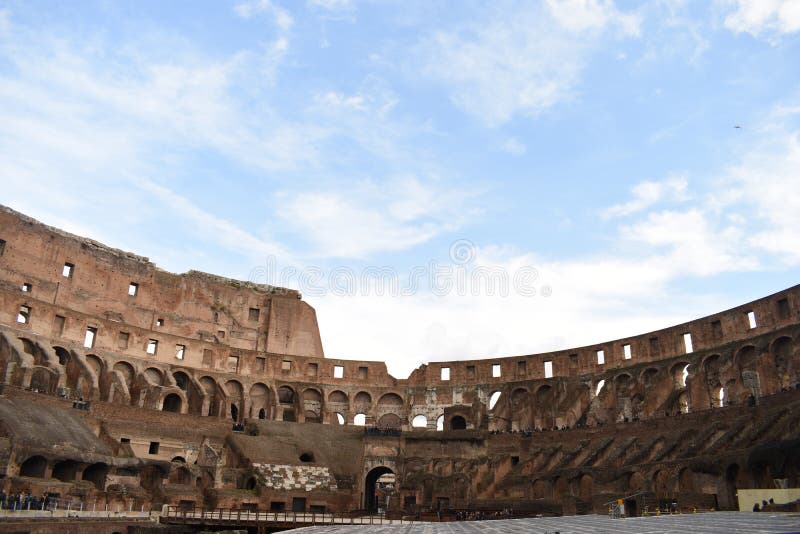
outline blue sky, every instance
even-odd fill
[[[48,223],[148,257],[160,267],[177,273],[192,269],[297,288],[316,309],[327,356],[385,360],[394,376],[403,377],[422,362],[524,354],[589,344],[661,328],[733,306],[800,282],[800,4],[797,0],[653,1],[434,2],[345,0],[197,2],[47,2],[0,0],[0,202]]]

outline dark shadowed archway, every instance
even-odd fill
[[[365,498],[364,507],[367,511],[373,512],[377,510],[378,504],[376,501],[376,493],[375,491],[377,482],[380,477],[386,474],[395,474],[390,468],[383,466],[379,466],[369,471],[366,477],[364,489],[364,494]]]

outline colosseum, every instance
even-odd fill
[[[0,488],[6,496],[21,492],[126,509],[190,508],[320,512],[380,511],[400,515],[476,510],[565,515],[607,512],[608,504],[624,498],[630,513],[663,507],[735,510],[738,488],[798,487],[800,468],[800,285],[707,317],[648,333],[549,353],[422,365],[406,379],[391,377],[384,362],[325,358],[314,309],[294,290],[233,280],[201,272],[169,273],[142,257],[55,229],[5,207],[0,210]]]

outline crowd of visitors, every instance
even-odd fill
[[[6,494],[4,491],[0,491],[0,508],[8,510],[34,510],[51,509],[56,506],[57,500],[56,496],[46,493],[41,497],[23,492],[13,493]]]

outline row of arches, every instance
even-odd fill
[[[57,461],[48,461],[44,456],[35,455],[28,458],[19,465],[18,474],[22,477],[47,478],[51,477],[64,482],[83,480],[92,482],[97,489],[101,491],[105,490],[106,480],[110,468],[108,464],[101,462],[89,464],[69,459]]]
[[[66,390],[76,397],[197,415],[229,418],[237,422],[247,418],[334,424],[363,424],[397,428],[406,425],[417,428],[435,428],[427,410],[422,414],[406,404],[400,392],[384,391],[375,399],[370,391],[350,391],[269,381],[248,382],[240,378],[215,374],[187,368],[165,368],[145,362],[104,359],[93,353],[86,354],[60,346],[46,347],[27,337],[10,339],[3,334],[0,343],[0,369],[9,382],[50,393]],[[503,387],[491,392],[486,400],[490,429],[545,428],[630,420],[744,402],[749,398],[770,394],[797,383],[800,366],[796,340],[789,335],[781,335],[770,341],[748,342],[733,351],[698,354],[618,371],[575,383],[559,378]],[[469,425],[478,426],[480,421],[468,421]]]
[[[746,343],[734,351],[705,353],[642,366],[638,369],[623,369],[595,377],[588,377],[577,385],[561,379],[496,389],[488,396],[489,428],[495,430],[514,430],[589,425],[642,419],[738,404],[753,403],[760,397],[780,392],[799,383],[800,355],[797,349],[798,343],[789,336],[781,336],[761,345]]]

